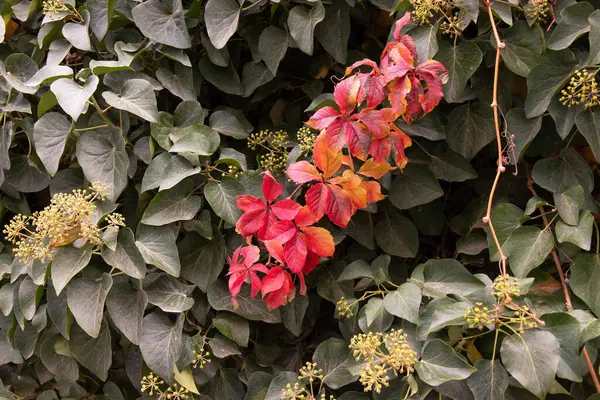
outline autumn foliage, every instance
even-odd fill
[[[336,85],[333,96],[337,107],[326,106],[320,109],[308,120],[307,125],[320,131],[314,147],[312,160],[303,160],[290,165],[286,172],[289,179],[303,187],[293,193],[304,194],[295,198],[277,199],[284,190],[269,171],[265,173],[262,185],[264,199],[247,195],[236,197],[237,205],[243,213],[236,226],[236,231],[246,238],[247,245],[237,249],[229,260],[229,287],[234,305],[244,282],[251,284],[251,295],[256,296],[260,291],[270,310],[290,302],[295,297],[296,289],[291,274],[297,275],[300,286],[300,294],[305,294],[306,288],[304,276],[312,271],[323,257],[331,257],[335,251],[333,236],[324,228],[315,226],[325,215],[335,225],[345,228],[356,211],[385,198],[378,180],[391,170],[402,168],[408,163],[404,149],[412,144],[412,140],[393,123],[399,118],[409,123],[433,110],[443,97],[442,86],[447,80],[447,71],[440,62],[429,60],[419,64],[415,46],[411,38],[400,33],[403,26],[411,21],[408,13],[397,22],[394,33],[395,41],[388,43],[381,55],[379,64],[369,59],[362,60],[347,68],[345,77]],[[260,245],[252,244],[254,238]]]

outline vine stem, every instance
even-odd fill
[[[501,52],[505,45],[501,40],[499,36],[491,7],[492,3],[488,0],[484,0],[484,5],[487,9],[496,45],[496,54],[494,72],[493,95],[491,107],[493,108],[494,118],[495,132],[498,156],[497,163],[497,172],[489,195],[486,215],[483,218],[483,222],[489,226],[489,230],[499,254],[501,274],[506,276],[506,257],[501,247],[491,219],[491,214],[495,192],[501,175],[506,169],[504,166],[499,115],[498,110],[498,93],[499,71],[501,56]]]
[[[552,250],[552,257],[559,275],[562,289],[565,297],[565,305],[568,311],[572,311],[573,308],[567,283],[566,284],[565,275],[560,262],[555,245]],[[584,344],[582,350],[582,354],[585,360],[596,390],[600,394],[600,382],[597,375],[592,361]],[[537,193],[534,187],[534,183],[532,178],[531,171],[527,163],[524,163],[527,176],[527,185],[530,192],[533,196],[537,196]],[[548,229],[551,233],[551,224],[548,220],[543,206],[540,206],[538,209],[541,214],[546,229]]]

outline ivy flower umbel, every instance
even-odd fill
[[[315,146],[317,136],[313,130],[307,127],[303,127],[298,130],[296,135],[298,143],[302,153],[306,154],[312,152]]]
[[[470,328],[476,328],[482,330],[485,326],[493,324],[497,319],[497,315],[496,310],[491,310],[486,306],[479,302],[477,302],[474,307],[470,307],[464,317],[467,322]]]
[[[561,91],[560,103],[569,107],[576,105],[582,105],[587,108],[593,107],[600,104],[599,94],[600,92],[596,78],[597,71],[590,73],[585,68],[576,72],[571,78],[566,88]]]
[[[109,186],[103,183],[95,183],[88,189],[80,189],[74,190],[70,193],[58,193],[52,197],[50,205],[30,216],[16,215],[4,229],[5,238],[14,245],[13,251],[16,257],[25,262],[36,260],[46,261],[53,258],[53,251],[59,247],[66,246],[80,239],[95,246],[99,246],[103,244],[102,233],[107,229],[113,229],[117,232],[120,227],[125,226],[123,217],[119,214],[113,213],[106,216],[106,224],[100,228],[95,220],[96,201],[104,199]]]
[[[44,1],[43,2],[43,13],[46,14],[52,14],[57,15],[61,12],[69,12],[69,10],[65,4],[60,0],[46,0]]]
[[[364,366],[360,374],[359,380],[364,387],[365,392],[375,390],[378,394],[383,388],[388,386],[391,374],[397,375],[401,373],[411,374],[414,370],[414,366],[418,361],[416,353],[407,342],[407,335],[401,330],[392,329],[389,333],[384,334],[380,332],[355,335],[351,340],[350,347],[355,360],[364,362]]]
[[[260,132],[252,133],[247,140],[249,148],[262,154],[259,155],[259,163],[261,168],[266,171],[270,171],[274,175],[281,175],[285,171],[287,160],[289,153],[287,148],[289,145],[289,140],[287,132],[281,130],[275,132],[268,130],[261,130]]]
[[[148,395],[153,396],[154,394],[158,394],[162,393],[159,386],[165,382],[152,372],[147,375],[142,377],[141,384],[141,388],[142,392],[148,391]]]
[[[324,377],[322,369],[318,368],[317,363],[307,362],[299,371],[299,375],[296,382],[292,383],[287,383],[285,387],[281,390],[281,400],[335,400],[333,396],[328,397],[323,387],[322,381]],[[321,383],[316,391],[314,385],[318,380]]]
[[[519,297],[521,293],[519,286],[518,288],[519,283],[518,279],[509,275],[505,274],[497,277],[492,284],[492,288],[491,295],[495,296],[501,303],[507,303],[511,302],[513,298]]]
[[[527,15],[530,19],[535,19],[546,20],[551,14],[551,6],[548,0],[530,0],[528,4],[524,7]]]

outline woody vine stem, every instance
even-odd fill
[[[488,0],[483,0],[483,3],[487,10],[492,29],[496,47],[492,105],[494,117],[495,132],[498,154],[496,175],[489,195],[486,214],[483,218],[483,222],[487,224],[499,255],[500,271],[502,275],[506,275],[506,257],[502,249],[492,223],[491,214],[494,196],[501,175],[506,169],[504,165],[499,115],[498,108],[498,97],[497,99],[499,76],[499,70],[502,50],[505,46],[498,33],[492,10],[492,2]],[[565,306],[569,312],[573,309],[568,288],[558,255],[556,249],[552,249],[552,256],[558,273],[560,277],[561,284],[565,298]],[[600,394],[600,382],[596,373],[593,363],[584,344],[582,350],[582,354],[585,360],[596,390]],[[530,171],[526,164],[526,169],[528,181],[527,184],[529,189],[533,196],[537,195],[533,186],[533,182]],[[544,212],[544,208],[540,207],[540,211],[545,227],[550,230],[549,222]]]

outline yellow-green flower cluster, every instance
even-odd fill
[[[297,140],[302,153],[306,154],[312,152],[314,148],[317,136],[311,128],[305,127],[301,127],[297,132]]]
[[[60,247],[70,244],[79,239],[97,246],[102,245],[102,232],[107,229],[118,231],[119,227],[125,226],[123,217],[119,214],[113,213],[107,216],[105,226],[99,227],[94,218],[95,206],[94,201],[104,199],[109,187],[103,183],[96,183],[88,189],[78,189],[70,193],[61,193],[53,195],[50,205],[30,216],[26,216],[19,214],[13,218],[3,231],[7,240],[14,244],[13,252],[17,258],[24,262],[36,260],[44,261],[52,259],[54,250]]]
[[[193,368],[197,368],[201,369],[211,362],[210,356],[210,352],[206,351],[205,348],[204,343],[197,351],[193,349],[192,353],[195,357],[195,360],[193,362]]]
[[[474,305],[474,307],[470,307],[464,317],[470,329],[471,328],[483,329],[485,326],[493,324],[497,319],[497,314],[496,310],[491,310],[486,306],[479,302]]]
[[[155,396],[159,399],[183,400],[189,398],[189,391],[184,387],[176,383],[168,387],[164,390],[161,389],[161,385],[164,385],[164,381],[152,372],[147,375],[142,377],[141,384],[141,391],[152,397]]]
[[[527,4],[525,8],[527,15],[530,19],[537,19],[546,20],[551,14],[551,6],[548,0],[530,0],[528,4]]]
[[[514,317],[508,319],[508,323],[517,325],[516,328],[520,333],[523,333],[525,329],[533,328],[537,327],[537,324],[533,318],[536,314],[531,313],[527,306],[523,306],[522,310],[518,310],[514,311]]]
[[[410,0],[411,3],[414,9],[412,16],[413,20],[419,24],[431,24],[433,19],[442,21],[439,25],[440,29],[442,32],[451,36],[459,35],[464,28],[455,12],[455,6],[452,0]]]
[[[289,140],[287,132],[281,130],[275,132],[268,130],[261,130],[260,132],[251,134],[248,139],[248,145],[251,149],[260,153],[259,158],[260,167],[264,170],[268,170],[275,175],[280,175],[285,171],[287,159],[289,154],[288,150]]]
[[[498,276],[494,281],[492,285],[492,290],[491,295],[495,296],[501,303],[507,303],[511,302],[514,297],[519,297],[520,295],[519,283],[518,279],[507,274]]]
[[[236,179],[238,179],[244,173],[243,170],[240,169],[234,165],[229,165],[228,168],[227,175],[228,175]]]
[[[328,399],[325,391],[315,390],[313,384],[324,379],[323,373],[322,369],[318,368],[317,363],[306,362],[305,366],[300,369],[298,380],[294,383],[289,383],[281,391],[281,400],[317,400],[317,395],[315,395],[315,392],[319,393],[318,399],[323,400],[336,400],[330,395]]]
[[[591,73],[584,69],[576,72],[571,78],[566,88],[561,91],[560,103],[569,107],[576,105],[582,105],[587,108],[593,107],[600,104],[599,93],[600,92],[596,78],[597,71]]]
[[[407,342],[407,335],[401,330],[392,329],[389,333],[374,332],[370,332],[366,334],[358,334],[353,337],[349,346],[352,350],[352,354],[357,361],[364,361],[364,366],[361,371],[359,380],[364,387],[364,391],[373,391],[380,393],[383,388],[389,386],[389,382],[392,372],[395,376],[401,373],[411,374],[414,370],[414,366],[418,361],[416,353]]]
[[[61,12],[69,12],[69,10],[65,4],[60,0],[46,0],[44,1],[43,2],[43,10],[44,14],[52,14],[57,15]]]
[[[349,318],[353,316],[352,307],[353,304],[349,304],[346,298],[341,296],[340,300],[337,301],[336,306],[338,312],[338,316],[341,318],[345,317]]]

